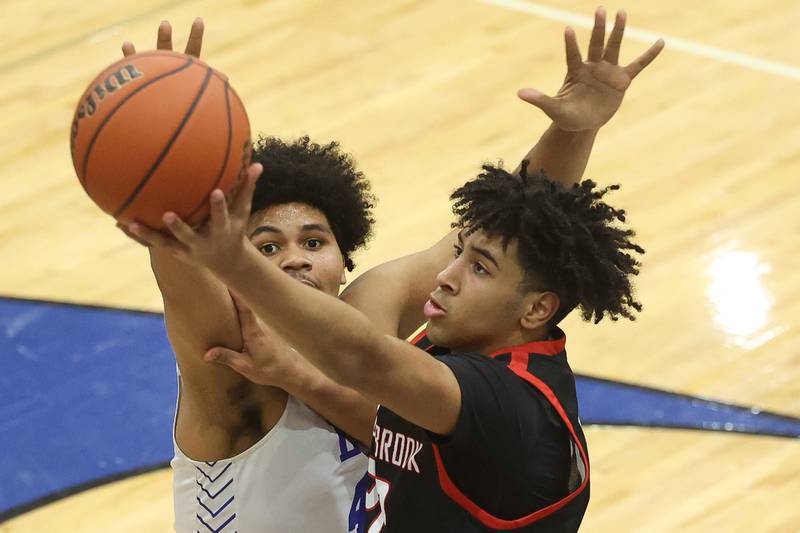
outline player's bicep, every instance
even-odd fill
[[[461,390],[454,374],[448,367],[429,354],[397,338],[385,336],[383,344],[376,356],[376,362],[365,377],[362,392],[378,403],[388,408],[408,421],[439,435],[449,435],[455,427],[461,408]]]

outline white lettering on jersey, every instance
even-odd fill
[[[422,449],[423,445],[422,443],[414,439],[408,438],[409,443],[407,445],[407,456],[404,462],[403,467],[410,471],[413,471],[417,473],[421,473],[415,459],[417,453]]]
[[[420,473],[419,467],[416,461],[416,455],[423,449],[423,443],[413,438],[401,433],[396,433],[386,428],[382,428],[376,424],[373,429],[374,447],[374,459],[380,460],[386,462],[415,473]]]
[[[400,433],[396,433],[395,436],[394,446],[393,444],[394,449],[392,454],[391,463],[397,466],[401,466],[405,450],[406,444],[406,437]]]
[[[388,429],[384,428],[382,432],[382,436],[380,448],[378,455],[379,458],[384,461],[388,461],[389,455],[388,451],[392,443],[392,439],[394,432]]]

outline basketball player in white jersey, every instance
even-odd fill
[[[185,375],[182,379],[182,395],[176,425],[176,523],[181,531],[181,514],[185,520],[198,508],[213,514],[206,504],[215,492],[196,489],[196,502],[180,488],[181,466],[185,466],[198,487],[204,482],[218,482],[215,473],[202,473],[204,464],[219,471],[238,468],[240,485],[247,483],[238,502],[239,517],[229,519],[239,530],[270,531],[326,531],[324,527],[338,517],[339,530],[361,530],[357,512],[363,503],[363,493],[354,490],[351,497],[338,501],[339,511],[321,507],[319,516],[307,521],[311,504],[303,495],[313,496],[314,482],[307,477],[324,477],[321,472],[306,468],[301,451],[292,455],[300,460],[278,469],[273,463],[281,460],[277,450],[261,454],[263,461],[242,462],[284,434],[287,448],[300,441],[324,440],[324,436],[313,433],[313,422],[302,427],[306,435],[286,431],[276,419],[285,419],[293,403],[301,404],[289,396],[282,410],[282,393],[270,386],[277,384],[297,396],[362,442],[368,442],[375,406],[353,391],[341,390],[302,364],[302,360],[264,326],[250,340],[269,338],[271,352],[284,354],[273,359],[280,364],[263,364],[256,368],[238,365],[233,360],[232,367],[268,387],[244,383],[229,375],[231,385],[226,389],[217,375],[220,365],[197,365],[203,352],[213,344],[238,348],[243,343],[234,307],[223,286],[214,287],[214,278],[174,259],[174,243],[138,225],[130,228],[139,238],[151,244],[155,270],[165,297],[166,320],[173,345],[180,340],[193,345],[184,352],[198,373],[210,376],[196,392],[196,409],[185,416],[188,393]],[[424,321],[422,306],[432,288],[433,274],[450,260],[452,243],[445,239],[427,251],[375,268],[348,289],[345,299],[369,315],[386,333],[405,338]],[[567,183],[577,180],[583,171],[597,129],[616,111],[625,88],[591,98],[584,95],[581,100],[563,100],[556,102],[530,90],[520,96],[542,108],[567,127],[576,125],[574,111],[579,103],[592,106],[577,123],[576,131],[567,131],[555,123],[527,156],[533,168],[546,168],[552,176]],[[302,233],[304,215],[317,215],[317,225],[332,231],[324,213],[310,205],[292,201],[263,214],[254,207],[248,230],[252,243],[279,266],[292,248],[299,250],[311,240]],[[288,501],[271,510],[263,497],[257,513],[248,513],[245,493],[270,494],[284,490],[269,473],[277,469],[281,483],[293,476],[308,483],[298,491],[300,503]],[[244,410],[235,406],[236,390],[241,390],[249,411],[262,413],[259,423],[246,430]],[[393,296],[385,305],[373,295],[380,293]],[[163,273],[171,260],[173,278],[167,281]],[[304,268],[316,273],[320,266],[311,261]],[[312,376],[315,383],[325,383],[323,388],[307,387]],[[183,330],[171,323],[173,316],[187,327]],[[170,293],[176,302],[184,300],[184,306],[170,305]],[[217,516],[233,516],[220,508]],[[314,282],[294,274],[297,278],[314,286]],[[353,453],[345,443],[343,456]],[[213,317],[199,306],[213,309]],[[159,44],[167,42],[160,31]],[[228,448],[211,443],[228,442]],[[185,433],[181,431],[183,420],[187,421]],[[553,109],[561,104],[561,116]],[[432,280],[412,284],[408,280]],[[269,240],[253,240],[258,237],[270,236]],[[322,419],[317,428],[328,425]],[[571,49],[568,31],[568,56]],[[253,233],[269,225],[270,229]],[[207,422],[216,414],[214,423]],[[190,294],[194,301],[185,301]]]
[[[179,366],[179,389],[174,430],[173,480],[175,527],[178,532],[213,531],[265,532],[310,531],[328,533],[355,532],[362,522],[365,486],[366,458],[356,444],[368,445],[376,409],[356,393],[333,383],[310,365],[292,372],[293,381],[281,379],[281,387],[252,383],[228,368],[203,362],[202,353],[215,344],[243,347],[236,312],[228,290],[204,269],[191,267],[155,246],[150,249],[151,265],[164,301],[166,329]],[[304,138],[292,143],[264,137],[255,143],[253,159],[262,163],[271,187],[260,189],[250,230],[251,241],[265,256],[298,281],[335,296],[345,279],[345,267],[352,269],[351,253],[365,244],[372,230],[372,199],[367,182],[335,144],[319,146]],[[198,20],[193,26],[186,52],[198,56],[202,42],[202,22]],[[163,22],[158,31],[158,49],[171,49],[170,25]],[[125,56],[135,52],[132,44],[123,45]]]

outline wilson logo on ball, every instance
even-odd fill
[[[77,135],[80,119],[94,114],[99,104],[107,95],[115,92],[135,79],[143,77],[143,74],[132,64],[127,64],[120,69],[110,74],[101,82],[96,84],[92,92],[85,96],[82,103],[79,105],[76,116],[71,127],[71,148],[74,144],[74,140]]]

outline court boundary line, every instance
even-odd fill
[[[633,26],[625,26],[625,36],[630,40],[641,41],[651,45],[659,38],[664,38],[667,49],[674,50],[722,62],[795,80],[800,81],[800,67],[767,60],[756,56],[728,50],[665,34],[661,34]],[[475,0],[479,3],[496,6],[507,10],[525,13],[583,28],[592,28],[595,18],[533,2],[522,0]],[[607,32],[611,29],[612,20],[607,23]]]

